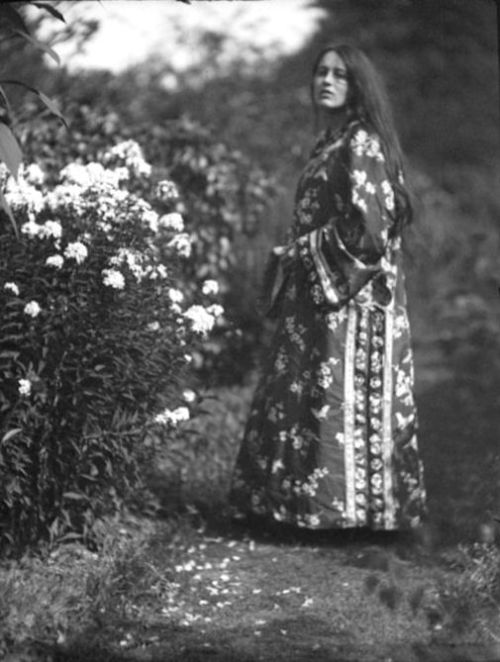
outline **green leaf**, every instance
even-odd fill
[[[28,4],[35,6],[38,8],[46,10],[49,13],[54,17],[62,21],[62,22],[66,22],[63,15],[56,9],[48,3],[44,2],[29,2]]]
[[[67,128],[68,126],[66,120],[59,109],[55,101],[51,99],[46,95],[36,88],[22,81],[13,79],[1,79],[0,84],[11,84],[20,86],[37,95],[50,111],[62,121]]]
[[[11,222],[15,232],[17,238],[19,239],[19,233],[17,225],[9,205],[8,204],[2,191],[0,189],[0,207],[6,214]]]
[[[16,138],[10,129],[4,123],[0,123],[0,160],[4,161],[5,164],[12,175],[17,179],[18,171],[22,158],[22,153]]]
[[[17,10],[9,3],[2,3],[0,6],[0,22],[7,21],[10,25],[10,26],[14,27],[15,31],[20,31],[24,33],[29,35],[29,31],[22,17]]]
[[[62,494],[63,498],[74,500],[88,500],[88,496],[74,492],[69,491]]]
[[[2,439],[2,443],[5,443],[10,439],[21,432],[22,432],[22,428],[15,428],[10,430],[4,435]]]
[[[56,104],[57,103],[40,91],[36,92],[41,100],[52,113],[62,121],[64,125],[68,128],[68,124],[67,124],[66,120]]]
[[[14,30],[15,33],[22,37],[36,48],[44,52],[54,59],[57,64],[60,65],[60,59],[57,53],[49,46],[38,40],[29,34],[24,32],[20,30]]]
[[[6,110],[10,113],[10,104],[7,96],[4,90],[0,84],[0,97]]]

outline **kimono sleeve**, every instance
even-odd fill
[[[385,159],[378,137],[361,127],[353,131],[349,140],[347,164],[348,176],[348,190],[344,214],[332,215],[325,225],[301,236],[297,241],[299,256],[307,272],[313,299],[316,303],[339,309],[358,293],[371,280],[377,279],[381,274],[381,262],[386,252],[389,239],[389,231],[394,222],[394,193],[387,174]],[[384,304],[383,300],[389,293],[382,288],[377,288],[382,298],[379,303]]]

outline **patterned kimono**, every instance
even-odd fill
[[[290,241],[297,246],[296,256],[288,266],[277,304],[278,320],[270,351],[255,394],[237,461],[230,496],[235,515],[251,513],[308,528],[369,527],[375,529],[402,529],[417,526],[426,506],[422,467],[418,453],[416,432],[417,420],[413,392],[413,362],[401,260],[401,241],[393,229],[397,206],[378,137],[359,122],[350,122],[334,133],[322,133],[298,182]]]

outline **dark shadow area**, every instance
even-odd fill
[[[500,455],[499,438],[500,424],[499,381],[486,380],[483,372],[476,374],[462,374],[422,392],[418,398],[420,425],[420,447],[425,469],[432,543],[438,546],[477,540],[485,542],[492,536],[498,536],[498,523],[494,520],[500,514]]]
[[[186,628],[156,628],[155,633],[163,643],[154,645],[143,645],[120,654],[83,642],[68,649],[38,650],[42,657],[22,657],[27,662],[31,659],[58,662],[152,662],[204,662],[208,660],[219,662],[306,662],[310,660],[317,662],[381,662],[389,660],[393,662],[493,662],[498,659],[498,650],[491,647],[469,644],[453,645],[437,642],[426,645],[415,643],[392,644],[376,651],[371,646],[355,644],[348,633],[334,628],[327,618],[317,618],[306,616],[301,618],[270,621],[265,627],[261,628],[257,646],[254,630],[225,630],[212,634],[210,643],[194,628],[189,628],[189,645],[186,645]],[[153,633],[149,631],[143,634],[149,636]],[[332,634],[335,641],[332,645]]]

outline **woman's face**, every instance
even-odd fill
[[[348,91],[348,85],[347,70],[343,60],[335,51],[328,51],[322,57],[316,69],[313,79],[313,100],[316,107],[325,110],[331,110],[339,108],[345,105]]]

